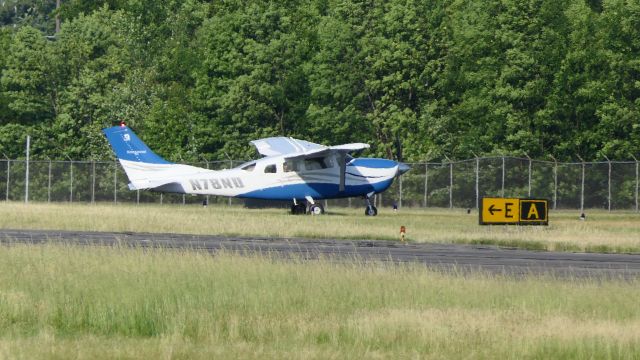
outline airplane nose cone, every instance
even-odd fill
[[[402,162],[398,163],[398,170],[397,175],[401,175],[405,173],[410,170],[410,166],[404,163],[400,163]]]

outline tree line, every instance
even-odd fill
[[[112,156],[100,129],[125,121],[159,154],[174,162],[256,157],[248,141],[269,136],[289,136],[326,144],[365,142],[372,144],[368,155],[411,161],[465,158],[484,155],[525,155],[537,158],[629,159],[640,154],[640,0],[410,0],[214,1],[62,0],[58,9],[54,0],[3,2],[0,9],[0,156],[23,157],[26,134],[32,137],[32,153],[37,157],[89,159],[106,159]],[[60,31],[55,33],[55,16],[62,20]]]

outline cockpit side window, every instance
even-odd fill
[[[286,172],[297,172],[300,170],[299,161],[297,160],[287,160],[289,161],[285,161],[283,165],[283,171]]]
[[[250,163],[252,164],[248,164],[242,167],[241,170],[248,171],[250,171],[249,172],[254,170],[256,165],[255,163]]]
[[[274,164],[269,165],[265,166],[264,171],[266,173],[276,173],[276,165]]]

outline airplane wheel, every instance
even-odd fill
[[[324,210],[322,205],[318,204],[314,204],[310,206],[309,210],[310,214],[315,215],[320,215],[324,213]]]
[[[365,215],[368,216],[376,216],[377,214],[377,209],[375,206],[371,205],[369,205],[365,210]]]
[[[291,209],[291,213],[295,215],[299,215],[307,213],[306,212],[306,206],[303,204],[299,204],[295,205],[292,205]]]

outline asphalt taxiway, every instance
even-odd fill
[[[404,263],[419,263],[436,270],[464,272],[480,272],[518,276],[546,274],[556,277],[571,278],[603,278],[640,279],[640,254],[612,254],[534,251],[500,247],[453,244],[419,243],[403,244],[399,242],[378,240],[347,240],[256,237],[236,237],[178,234],[97,232],[41,230],[0,230],[0,243],[6,245],[21,243],[32,244],[55,243],[100,246],[121,246],[197,250],[215,253],[221,250],[252,254],[261,253],[285,258],[290,257],[309,259],[325,258],[334,261],[350,260]]]

